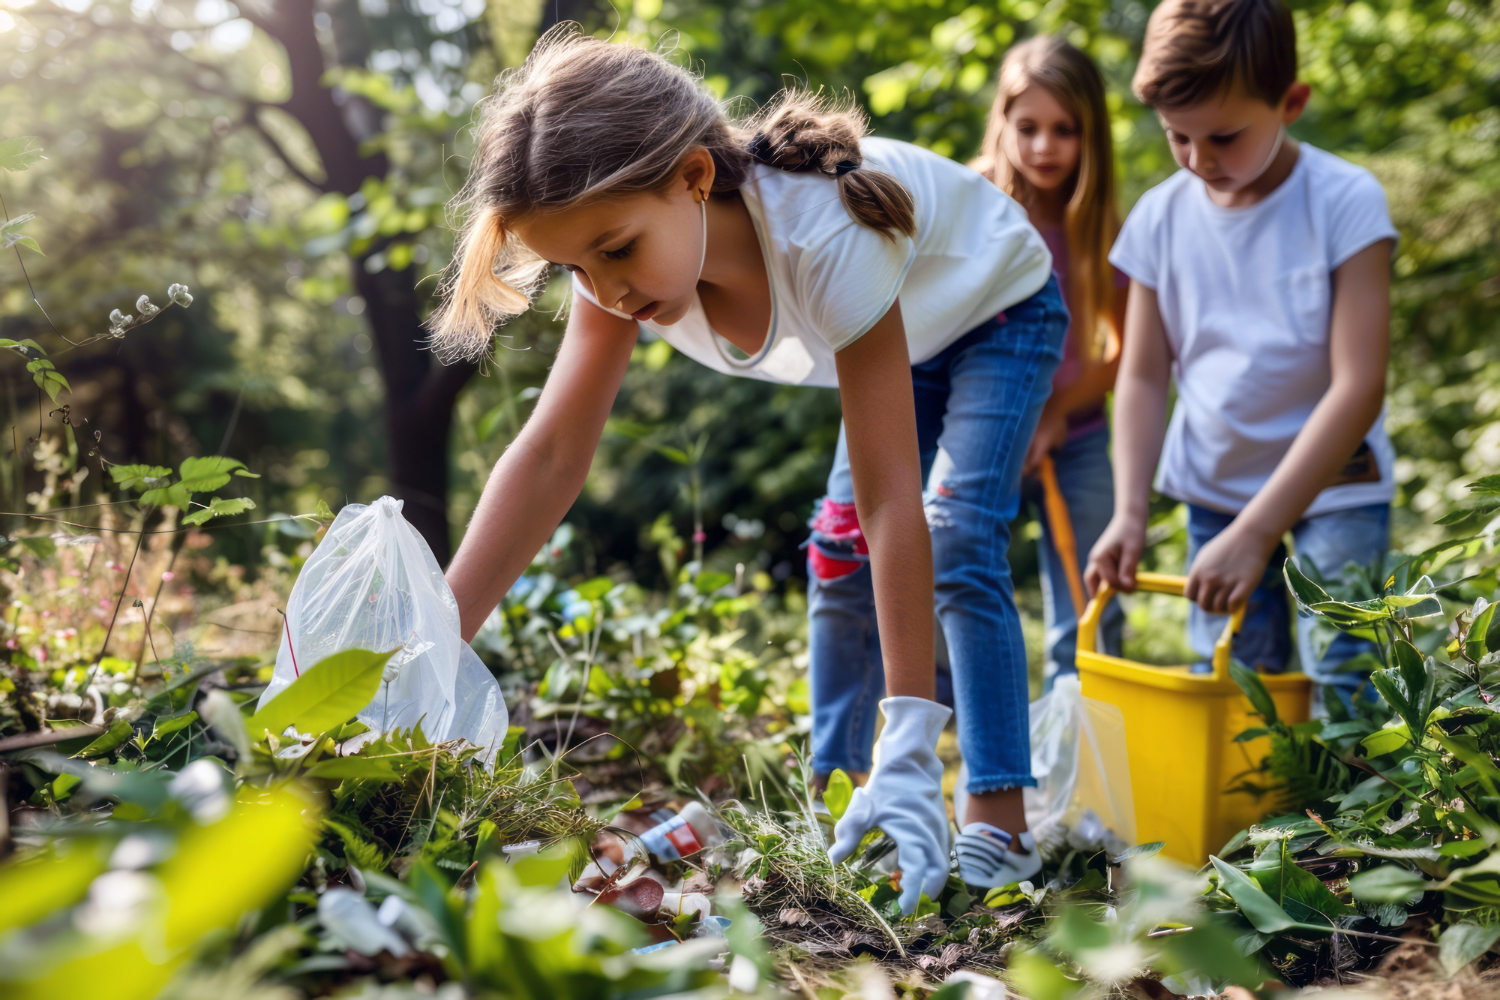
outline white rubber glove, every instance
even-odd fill
[[[865,787],[855,789],[848,809],[835,826],[831,858],[836,864],[851,855],[869,830],[878,827],[897,844],[897,863],[902,871],[900,906],[903,914],[913,913],[922,893],[936,900],[946,881],[950,862],[950,826],[941,787],[943,767],[935,751],[938,737],[953,711],[939,703],[918,697],[900,696],[883,699],[879,704],[886,721],[878,744],[876,764]]]

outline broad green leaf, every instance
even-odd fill
[[[191,493],[211,492],[218,489],[228,483],[231,473],[238,469],[244,468],[244,463],[234,459],[220,456],[194,457],[186,459],[180,465],[179,471],[182,487]]]
[[[1447,841],[1438,847],[1439,853],[1446,857],[1467,858],[1489,850],[1489,846],[1483,839],[1476,838],[1472,839]]]
[[[1306,926],[1295,920],[1251,878],[1237,868],[1214,856],[1209,857],[1219,875],[1221,889],[1232,898],[1248,921],[1260,932],[1270,934]]]
[[[168,506],[186,510],[190,501],[189,491],[180,483],[167,487],[147,490],[141,497],[141,503],[150,506]]]
[[[153,727],[152,738],[155,739],[180,730],[190,725],[199,718],[197,711],[189,711],[179,715],[158,718]]]
[[[1257,713],[1270,725],[1275,725],[1278,720],[1276,708],[1272,698],[1264,684],[1253,670],[1237,662],[1231,662],[1229,669],[1230,675],[1244,693]]]
[[[1464,647],[1465,654],[1472,660],[1477,661],[1490,651],[1489,636],[1492,630],[1500,631],[1496,627],[1496,612],[1500,605],[1490,604],[1474,618],[1465,638]]]
[[[106,731],[73,756],[87,759],[103,756],[130,739],[133,734],[133,727],[130,721],[124,718],[116,718]]]
[[[1433,672],[1428,670],[1421,653],[1408,641],[1399,638],[1392,643],[1391,654],[1406,692],[1409,713],[1403,713],[1415,739],[1420,739],[1427,729],[1427,721],[1433,707],[1435,678]]]
[[[1398,750],[1410,743],[1410,731],[1406,725],[1400,725],[1379,730],[1361,740],[1361,745],[1365,747],[1368,756],[1375,757]]]
[[[1451,976],[1486,954],[1500,938],[1500,925],[1482,926],[1471,923],[1457,923],[1445,929],[1439,938],[1439,960],[1446,973]]]
[[[1401,903],[1428,888],[1428,881],[1417,873],[1398,865],[1388,864],[1353,875],[1349,881],[1350,890],[1356,899],[1362,902],[1379,903]]]
[[[0,934],[32,925],[60,909],[73,905],[83,898],[95,877],[106,869],[109,852],[101,842],[81,837],[74,840],[50,842],[49,846],[21,860],[11,860],[0,868],[0,898],[6,901],[0,909]]]
[[[1370,679],[1372,684],[1380,695],[1401,717],[1405,721],[1412,740],[1416,743],[1420,738],[1420,733],[1412,729],[1412,721],[1417,712],[1408,699],[1404,687],[1399,680],[1399,673],[1394,670],[1382,670],[1372,674]]]
[[[1083,982],[1070,978],[1052,961],[1039,952],[1028,949],[1017,949],[1009,958],[1007,965],[1007,977],[1019,994],[1032,1000],[1070,1000],[1079,995],[1084,986]]]
[[[1485,494],[1500,494],[1500,474],[1495,474],[1482,477],[1469,484],[1469,490],[1474,493]]]
[[[23,546],[34,555],[41,559],[50,558],[56,551],[56,542],[48,536],[17,536],[14,540]]]
[[[854,788],[852,781],[844,770],[836,768],[830,775],[823,798],[835,823],[842,818],[851,802]]]
[[[165,467],[136,464],[134,465],[109,465],[109,472],[115,484],[124,488],[141,491],[161,486],[164,480],[171,475],[171,470]]]
[[[1288,559],[1285,564],[1283,573],[1289,586],[1299,603],[1309,608],[1318,605],[1332,602],[1332,598],[1300,569],[1295,559]]]
[[[238,757],[243,760],[250,755],[250,742],[243,713],[228,693],[220,688],[208,692],[198,704],[202,716],[218,737],[233,747]]]
[[[24,171],[32,163],[43,156],[43,147],[31,145],[38,140],[33,136],[21,136],[0,141],[0,170],[12,172]]]
[[[1139,857],[1151,857],[1160,852],[1165,846],[1165,841],[1156,841],[1134,845],[1115,857],[1110,859],[1110,864],[1119,864],[1129,859]]]
[[[211,499],[209,506],[194,511],[182,518],[184,524],[199,525],[219,516],[231,516],[255,509],[255,502],[248,498],[222,498],[216,497]]]
[[[256,712],[246,725],[253,738],[263,738],[265,733],[280,735],[290,726],[307,735],[326,732],[346,722],[369,704],[378,691],[383,667],[395,650],[379,653],[356,649],[337,653],[318,662]]]

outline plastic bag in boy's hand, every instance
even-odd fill
[[[946,707],[923,698],[899,696],[883,699],[879,704],[886,721],[878,745],[878,760],[866,785],[854,791],[850,805],[835,827],[835,842],[829,854],[836,864],[851,855],[869,830],[878,827],[896,843],[898,864],[902,874],[899,904],[904,915],[913,913],[923,893],[936,900],[946,882],[950,863],[950,825],[941,787],[943,767],[936,753],[937,739],[952,712]]]
[[[508,729],[508,713],[497,682],[470,647],[462,641],[456,601],[433,554],[419,534],[401,515],[402,501],[383,496],[371,505],[351,504],[343,508],[303,568],[293,588],[273,678],[260,700],[263,705],[293,682],[301,672],[329,655],[349,649],[398,650],[386,664],[384,680],[374,699],[357,717],[377,733],[417,726],[433,743],[461,738],[486,749],[480,758],[490,764]]]

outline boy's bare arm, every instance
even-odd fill
[[[1115,511],[1110,523],[1091,553],[1085,579],[1092,594],[1102,582],[1126,591],[1134,589],[1136,570],[1144,544],[1152,477],[1159,457],[1165,431],[1170,372],[1170,350],[1154,289],[1132,281],[1126,313],[1124,343],[1115,387],[1113,445],[1115,489]]]
[[[1331,378],[1329,387],[1268,481],[1225,531],[1201,549],[1189,574],[1187,596],[1209,611],[1223,611],[1248,598],[1265,571],[1266,561],[1286,531],[1302,517],[1306,509],[1347,463],[1378,416],[1384,401],[1389,345],[1389,272],[1391,241],[1383,240],[1354,255],[1334,271],[1330,334]]]

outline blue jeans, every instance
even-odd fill
[[[1113,511],[1113,479],[1109,451],[1110,434],[1106,426],[1068,440],[1052,454],[1058,485],[1064,499],[1074,535],[1078,573],[1081,578],[1090,552],[1109,522]],[[1075,656],[1078,620],[1081,609],[1075,610],[1067,573],[1055,545],[1053,529],[1047,518],[1041,481],[1029,478],[1023,486],[1024,497],[1035,510],[1043,531],[1039,544],[1039,572],[1044,602],[1045,646],[1044,686],[1049,691],[1058,676],[1076,672]],[[1118,601],[1111,601],[1102,614],[1097,641],[1100,650],[1118,656],[1121,650],[1124,616]]]
[[[1324,577],[1334,577],[1350,562],[1367,566],[1388,549],[1389,504],[1374,504],[1305,517],[1291,528],[1296,559],[1310,562]],[[1234,658],[1264,673],[1279,673],[1289,669],[1293,648],[1291,606],[1282,571],[1288,553],[1284,544],[1277,544],[1261,582],[1249,599],[1244,626],[1231,645]],[[1320,703],[1326,686],[1347,703],[1366,680],[1364,673],[1339,673],[1337,667],[1363,652],[1377,652],[1373,644],[1340,631],[1322,651],[1318,650],[1316,617],[1299,612],[1295,627],[1296,646],[1302,670],[1315,682],[1315,697]],[[1188,557],[1189,565],[1199,549],[1231,524],[1235,515],[1188,505]],[[1196,653],[1210,659],[1216,638],[1221,634],[1227,616],[1211,614],[1193,605],[1189,617],[1189,639]]]
[[[960,748],[970,768],[970,793],[1031,785],[1026,654],[1007,561],[1010,525],[1020,505],[1021,464],[1060,359],[1069,316],[1053,278],[1040,292],[964,335],[937,356],[912,367],[919,447],[925,483],[924,504],[932,540],[936,608],[952,668]],[[821,555],[846,562],[837,575],[822,579],[809,563],[809,612],[813,766],[817,772],[870,770],[878,701],[883,697],[884,681],[869,563],[853,552],[847,538],[834,539],[815,529],[810,543]],[[853,487],[842,433],[828,485],[830,500],[852,504]]]

